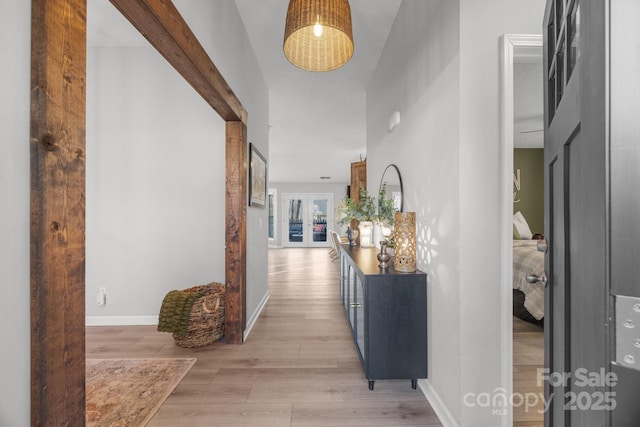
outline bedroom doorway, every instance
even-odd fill
[[[525,166],[514,166],[514,159],[540,157],[535,150],[542,150],[543,144],[542,35],[504,35],[501,40],[502,58],[501,92],[502,114],[502,177],[501,181],[503,230],[502,235],[501,302],[503,363],[503,382],[510,396],[538,396],[539,407],[528,407],[514,404],[506,423],[516,426],[529,422],[543,422],[543,413],[538,412],[543,403],[543,391],[537,384],[538,369],[544,367],[544,338],[543,329],[537,319],[544,312],[526,309],[522,292],[514,291],[514,264],[522,262],[521,257],[527,256],[536,251],[536,244],[530,240],[534,233],[543,233],[543,220],[536,209],[528,210],[526,201],[534,187],[544,190],[543,178],[533,178],[524,171]],[[533,228],[528,227],[531,235],[515,244],[514,215],[516,211],[524,211],[523,218],[530,217]],[[530,255],[544,259],[544,254]],[[527,285],[525,273],[521,279]],[[520,309],[520,317],[513,315]],[[540,294],[544,303],[544,290]]]

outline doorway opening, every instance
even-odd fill
[[[520,379],[526,384],[530,381],[528,375],[533,375],[533,384],[539,368],[543,365],[525,353],[530,350],[531,341],[520,341],[521,335],[515,336],[518,341],[514,346],[514,326],[525,334],[536,326],[531,323],[523,322],[514,316],[514,205],[514,192],[516,185],[521,187],[523,183],[514,169],[514,154],[516,134],[524,139],[542,138],[542,118],[538,124],[535,117],[520,117],[520,122],[516,125],[515,73],[516,63],[540,60],[540,73],[542,69],[542,52],[543,40],[541,35],[518,35],[506,34],[501,39],[501,106],[502,110],[501,137],[502,142],[501,195],[502,205],[501,262],[501,317],[502,321],[501,339],[503,352],[502,381],[510,397],[515,392],[522,393]],[[518,421],[523,420],[526,415],[538,415],[537,408],[529,410],[528,414],[519,413],[514,415],[515,407],[504,421],[506,425],[514,425],[514,416]],[[526,373],[523,368],[514,367],[514,357],[519,364],[522,359],[536,362],[528,365]],[[544,349],[535,350],[536,355],[541,356]],[[543,105],[541,101],[539,108],[542,115]],[[514,356],[514,349],[518,351],[518,356]],[[543,91],[540,86],[540,96]]]
[[[277,189],[269,188],[268,191],[267,201],[268,213],[268,237],[269,247],[274,247],[276,244],[276,238],[278,230],[276,219],[278,214],[277,203]]]
[[[328,226],[333,223],[333,194],[327,193],[289,193],[283,195],[283,234],[282,239],[284,247],[330,247],[330,243]]]

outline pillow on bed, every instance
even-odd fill
[[[524,217],[520,211],[518,211],[513,215],[514,231],[514,237],[516,229],[520,237],[520,239],[529,240],[532,238],[532,233]]]
[[[521,240],[521,237],[519,232],[514,222],[513,227],[513,240]]]

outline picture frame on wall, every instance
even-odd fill
[[[258,206],[263,207],[266,205],[267,189],[267,163],[263,155],[258,150],[254,144],[250,142],[249,171],[249,206]]]

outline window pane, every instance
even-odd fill
[[[556,106],[560,103],[564,92],[565,83],[564,78],[564,70],[565,44],[564,40],[563,40],[557,54],[556,59],[556,96],[557,99]]]
[[[558,35],[562,26],[562,24],[564,13],[564,0],[556,0],[555,5],[555,9],[556,35]]]
[[[552,14],[547,30],[547,39],[548,47],[547,45],[549,62],[548,65],[550,71],[553,66],[553,59],[555,56],[556,39],[555,34],[555,27],[554,20]],[[551,70],[548,74],[551,75]]]
[[[304,231],[303,222],[303,201],[300,199],[290,199],[289,202],[288,214],[289,216],[289,242],[303,242],[303,235]]]
[[[549,120],[550,124],[555,114],[556,100],[556,89],[555,70],[553,70],[553,74],[550,77],[548,83],[548,98]]]
[[[579,0],[575,0],[572,7],[567,23],[568,27],[568,41],[567,64],[567,80],[569,80],[580,55],[579,47],[580,29],[580,4]]]
[[[274,239],[274,195],[269,193],[268,198],[268,236],[270,239]]]
[[[327,242],[327,208],[328,202],[326,198],[321,199],[317,198],[312,200],[313,208],[313,242]]]

